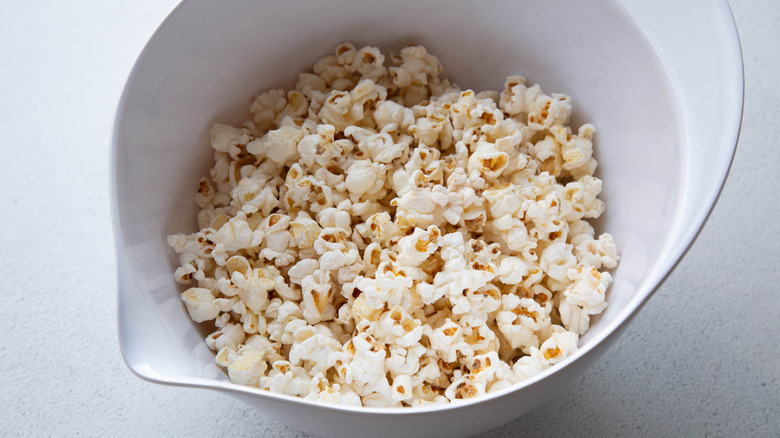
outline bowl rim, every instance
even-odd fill
[[[706,207],[689,230],[694,230],[681,238],[684,244],[672,250],[670,258],[675,261],[660,265],[654,265],[648,278],[621,310],[599,335],[591,339],[570,356],[540,373],[506,388],[471,399],[460,400],[446,404],[415,407],[356,407],[327,403],[236,384],[225,380],[161,375],[148,367],[132,363],[128,360],[123,341],[124,337],[121,318],[122,273],[126,272],[127,258],[122,251],[123,243],[117,197],[118,132],[126,102],[129,84],[136,75],[140,64],[149,47],[158,38],[162,28],[192,0],[183,0],[171,10],[149,38],[134,63],[128,75],[116,106],[110,145],[109,168],[109,190],[114,244],[117,261],[117,328],[120,352],[127,367],[139,378],[151,382],[166,385],[209,389],[236,394],[263,397],[287,403],[309,405],[315,408],[344,413],[348,412],[373,415],[422,415],[437,412],[465,409],[473,405],[499,399],[519,390],[533,386],[550,376],[564,370],[572,363],[582,358],[598,353],[597,349],[617,337],[659,287],[666,281],[688,252],[701,233],[723,191],[736,151],[743,118],[745,89],[744,64],[740,39],[731,8],[727,0],[717,0],[711,3],[711,7],[724,9],[730,19],[727,24],[716,29],[727,39],[731,57],[739,60],[738,65],[724,66],[730,69],[731,77],[739,86],[737,100],[723,107],[733,106],[731,120],[724,120],[726,134],[722,143],[729,146],[730,156],[716,178],[718,185],[713,195],[705,203]],[[647,33],[637,24],[637,18],[630,13],[623,0],[610,0],[626,17],[627,23],[640,27],[639,31],[647,39]],[[663,66],[670,77],[669,67],[664,61]],[[652,44],[656,52],[660,50],[656,44]]]

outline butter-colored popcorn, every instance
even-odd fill
[[[317,94],[321,94],[325,92],[327,88],[327,85],[324,79],[314,74],[308,73],[300,73],[295,88],[295,90],[303,94],[306,99],[310,101],[314,99]]]
[[[431,363],[421,363],[420,358],[426,354],[427,348],[419,343],[415,343],[404,347],[390,347],[390,353],[386,360],[386,368],[392,377],[403,374],[413,376],[412,381],[414,387],[429,379],[436,378],[440,374],[437,368],[434,374],[431,369],[424,368]]]
[[[570,331],[560,331],[552,334],[552,336],[541,345],[536,353],[531,355],[536,357],[543,365],[551,365],[561,361],[572,354],[577,350],[578,335]]]
[[[181,295],[189,314],[193,321],[198,322],[202,322],[212,320],[216,318],[220,311],[219,305],[215,300],[213,293],[209,289],[199,288],[189,288]]]
[[[337,90],[333,90],[328,96],[318,115],[320,119],[329,124],[334,125],[340,132],[349,125],[354,123],[356,115],[352,113],[353,104],[351,96],[348,92]]]
[[[553,136],[549,135],[548,136],[534,144],[533,151],[534,156],[540,163],[540,169],[547,172],[552,175],[558,177],[562,172],[564,162],[561,153],[561,149],[560,145]]]
[[[527,356],[524,356],[517,360],[512,367],[512,371],[519,380],[523,380],[528,379],[544,371],[544,366],[543,364],[536,355],[531,355]]]
[[[336,364],[336,361],[342,357],[341,349],[341,345],[337,340],[333,338],[331,332],[324,326],[319,325],[317,326],[305,326],[297,328],[293,334],[293,343],[289,353],[290,363],[293,365],[297,365],[303,361],[308,361],[311,367],[310,369],[315,372],[325,372]]]
[[[379,318],[376,337],[387,344],[408,348],[418,343],[423,333],[423,328],[420,321],[411,317],[400,305],[397,305],[390,310],[386,312]]]
[[[426,231],[417,227],[413,233],[400,239],[398,243],[398,253],[399,251],[398,262],[403,266],[418,266],[424,262],[428,257],[438,249],[438,241],[442,231],[436,226],[431,224]]]
[[[304,319],[311,324],[319,322],[330,313],[335,315],[335,310],[331,303],[331,299],[334,294],[332,288],[330,274],[326,269],[318,269],[311,274],[303,278],[301,285],[303,299],[301,307]]]
[[[350,72],[345,68],[343,64],[339,63],[338,57],[334,55],[329,55],[322,58],[315,63],[312,68],[314,73],[325,81],[327,85],[331,86],[335,82],[341,79],[345,79],[350,76]]]
[[[500,219],[506,216],[512,216],[520,209],[523,199],[520,193],[519,187],[513,184],[504,184],[506,185],[495,186],[483,191],[482,196],[489,202],[489,207],[488,211],[493,218]]]
[[[502,92],[462,90],[440,76],[442,65],[424,47],[412,45],[387,58],[376,48],[343,43],[313,65],[313,72],[298,75],[295,90],[269,90],[258,95],[249,107],[252,118],[239,127],[217,124],[209,131],[215,164],[197,185],[198,233],[169,235],[168,242],[180,260],[173,279],[189,287],[181,296],[190,317],[197,322],[214,321],[206,343],[233,382],[320,402],[359,406],[431,406],[505,390],[572,355],[594,316],[607,308],[606,292],[619,257],[611,234],[596,236],[587,219],[600,217],[604,210],[593,150],[595,127],[585,123],[575,135],[568,125],[572,109],[568,96],[546,93],[520,76],[509,76]]]
[[[416,121],[412,110],[390,100],[386,100],[378,104],[373,114],[374,119],[378,129],[384,132],[398,132],[401,130],[406,129]],[[349,136],[348,130],[356,128],[350,127],[345,130],[345,134]]]
[[[381,385],[380,381],[384,382],[385,386],[389,387],[385,373],[385,366],[386,350],[375,344],[373,340],[369,335],[361,334],[353,338],[345,347],[348,351],[351,347],[354,351],[354,356],[350,364],[354,381],[358,386],[373,385],[378,389]],[[370,389],[363,392],[370,392]]]
[[[562,324],[568,330],[578,334],[584,334],[589,329],[591,316],[590,309],[586,309],[573,303],[569,300],[565,299],[561,299],[558,305],[558,309]],[[600,311],[594,313],[599,313]]]
[[[379,48],[367,46],[356,51],[354,58],[351,63],[352,68],[355,72],[360,74],[364,78],[368,78],[375,80],[384,76],[388,73],[384,65],[385,56],[380,53]]]
[[[220,124],[215,124],[210,130],[211,145],[213,149],[219,152],[229,153],[232,148],[245,147],[252,139],[249,130],[244,128],[236,128],[231,126]]]
[[[497,276],[500,282],[505,284],[512,285],[520,283],[528,271],[528,266],[522,258],[512,256],[508,256],[501,259],[498,267]]]
[[[259,139],[253,141],[246,146],[247,151],[260,158],[267,158],[279,165],[287,165],[297,158],[298,153],[297,148],[297,144],[305,135],[304,131],[294,124],[290,118],[286,118],[281,127],[275,130],[272,130]]]
[[[463,328],[448,318],[444,324],[435,329],[429,337],[431,346],[442,358],[448,362],[454,362],[457,358],[458,350],[462,350],[470,348],[463,338]]]
[[[480,326],[485,324],[492,313],[500,307],[501,301],[501,291],[493,284],[488,283],[478,288],[471,288],[466,291],[464,296],[454,298],[450,296],[449,300],[453,307],[452,311],[454,315],[462,315],[459,322],[473,326]],[[488,337],[482,337],[487,341]]]
[[[403,157],[407,154],[412,138],[407,135],[401,136],[396,139],[389,133],[384,130],[378,133],[367,128],[356,126],[349,126],[344,130],[344,134],[355,142],[358,150],[355,154],[356,158],[366,159],[367,158],[374,162],[388,164],[399,158]],[[393,130],[397,129],[397,125],[388,123],[382,127],[388,130]],[[393,103],[388,100],[383,103]]]
[[[399,234],[399,231],[396,225],[393,221],[389,213],[385,212],[380,212],[371,215],[365,223],[361,233],[373,242],[383,245],[388,243],[391,239]],[[356,229],[361,230],[359,225]]]
[[[543,93],[537,84],[527,88],[525,78],[517,75],[508,77],[505,84],[505,88],[500,97],[500,105],[503,110],[511,115],[526,114],[529,127],[533,129],[548,129],[555,125],[564,125],[568,123],[571,111],[571,106],[567,96],[560,94],[555,94],[548,96]]]
[[[304,325],[307,323],[301,319],[303,315],[300,307],[294,301],[283,301],[279,300],[275,302],[272,299],[267,308],[265,314],[267,318],[274,319],[268,325],[267,329],[269,339],[276,342],[281,342],[288,344],[292,342],[292,331],[297,326]]]
[[[174,273],[174,277],[177,283],[182,284],[189,284],[192,280],[192,276],[197,270],[195,266],[191,264],[185,264],[176,269]]]
[[[480,355],[475,356],[469,366],[469,373],[473,378],[475,382],[479,382],[487,384],[493,380],[494,376],[498,370],[501,363],[497,353],[493,351]]]
[[[412,398],[413,394],[413,387],[410,375],[401,374],[396,376],[393,380],[391,393],[394,400],[399,401],[404,401]]]
[[[312,274],[318,267],[318,261],[315,259],[302,259],[289,269],[287,274],[291,282],[295,284],[301,285],[304,278]]]
[[[426,228],[430,225],[442,225],[441,206],[435,202],[432,196],[432,190],[422,188],[409,191],[401,197],[394,201],[396,208],[396,223],[401,231],[406,231],[413,227]]]
[[[599,270],[602,266],[608,269],[616,267],[620,258],[617,254],[617,249],[612,235],[608,233],[604,233],[599,236],[598,241],[588,237],[584,238],[572,239],[572,243],[576,243],[575,251],[577,258],[587,265],[590,265]]]
[[[606,291],[612,280],[611,275],[607,272],[599,272],[595,267],[581,264],[575,268],[569,269],[568,276],[573,282],[569,288],[564,292],[567,300],[574,304],[589,308],[599,308],[603,309],[606,305],[605,297]]]
[[[167,239],[168,244],[179,256],[180,262],[183,264],[191,264],[200,259],[204,247],[208,247],[209,243],[208,238],[204,232],[200,232],[189,235],[187,235],[180,233],[168,236]],[[210,249],[214,249],[211,245]],[[209,254],[203,254],[207,256]]]
[[[318,223],[324,228],[339,228],[347,232],[347,236],[351,231],[351,217],[349,212],[351,207],[351,203],[347,198],[334,207],[328,207],[318,212],[316,216]]]
[[[505,338],[513,348],[528,347],[538,342],[535,332],[543,327],[549,317],[541,306],[537,302],[530,298],[521,298],[516,295],[503,295],[501,309],[497,314],[496,319],[500,331],[504,334]]]
[[[265,236],[261,229],[253,230],[250,226],[243,212],[239,212],[236,216],[230,219],[216,231],[210,231],[206,233],[206,237],[211,241],[215,243],[211,254],[215,261],[219,266],[224,265],[227,259],[227,253],[258,246],[262,241]]]
[[[309,400],[314,400],[330,404],[338,404],[348,406],[360,406],[362,405],[360,396],[355,393],[349,386],[342,386],[336,383],[337,384],[329,385],[324,389],[316,393],[312,393],[305,398]]]
[[[378,163],[374,163],[369,160],[358,160],[353,162],[347,170],[347,175],[345,183],[347,189],[354,200],[360,199],[363,196],[372,196],[384,187],[384,181],[385,165]]]
[[[234,359],[230,363],[227,368],[230,379],[235,383],[242,385],[253,385],[257,384],[258,380],[264,373],[267,368],[267,363],[265,362],[263,352],[251,347],[242,347]]]
[[[240,206],[241,210],[248,214],[250,214],[261,211],[263,215],[267,215],[279,205],[278,195],[274,193],[275,191],[273,186],[267,184],[268,182],[261,179],[249,178],[242,178],[236,187],[231,192],[231,196]]]
[[[206,341],[208,347],[213,350],[219,351],[226,347],[236,350],[245,340],[245,334],[241,325],[229,323],[220,329],[207,336]]]
[[[370,107],[378,101],[385,99],[387,91],[383,86],[377,84],[370,79],[361,80],[350,92],[341,91],[337,89],[332,91],[327,98],[322,108],[319,113],[319,117],[325,122],[334,126],[340,131],[363,120],[366,115],[364,108],[368,106]]]

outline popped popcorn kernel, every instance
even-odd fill
[[[580,336],[590,328],[591,317],[605,311],[612,274],[620,259],[612,234],[596,234],[589,221],[603,214],[602,180],[595,177],[594,126],[586,122],[575,133],[569,123],[573,109],[569,96],[546,93],[520,75],[508,76],[501,92],[464,90],[441,76],[444,67],[424,46],[410,45],[394,55],[344,42],[300,75],[293,90],[270,89],[255,96],[249,108],[250,119],[239,127],[215,123],[208,132],[215,166],[196,183],[198,233],[170,235],[166,241],[180,258],[173,279],[188,288],[180,296],[192,321],[212,324],[204,341],[232,382],[321,402],[351,406],[414,407],[453,403],[513,387],[575,354]]]

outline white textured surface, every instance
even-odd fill
[[[0,303],[0,436],[61,436],[118,434],[125,436],[302,436],[222,394],[154,385],[134,377],[123,365],[116,340],[114,262],[108,199],[108,145],[114,108],[129,69],[146,40],[176,1],[117,1],[109,3],[92,0],[80,2],[5,2],[0,7],[0,144],[3,154],[0,224],[2,296]],[[679,267],[644,308],[613,348],[572,388],[527,416],[482,436],[486,437],[533,436],[734,436],[779,436],[780,432],[780,293],[774,279],[780,257],[778,242],[780,210],[776,195],[780,182],[780,91],[775,78],[780,66],[780,5],[774,0],[732,0],[732,4],[742,40],[746,71],[745,115],[739,149],[721,199],[703,233]]]

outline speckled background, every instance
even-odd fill
[[[224,395],[198,390],[158,386],[138,379],[125,368],[118,349],[115,316],[115,275],[108,195],[108,145],[114,108],[130,67],[150,34],[176,2],[172,0],[98,1],[77,2],[4,2],[0,7],[0,146],[2,150],[0,209],[0,436],[50,436],[303,436]],[[668,281],[659,289],[618,342],[576,385],[534,412],[480,437],[548,436],[780,436],[780,291],[776,274],[780,260],[778,190],[780,183],[780,3],[775,0],[732,0],[732,5],[742,40],[746,72],[746,106],[741,139],[730,176],[717,207],[695,245]]]

